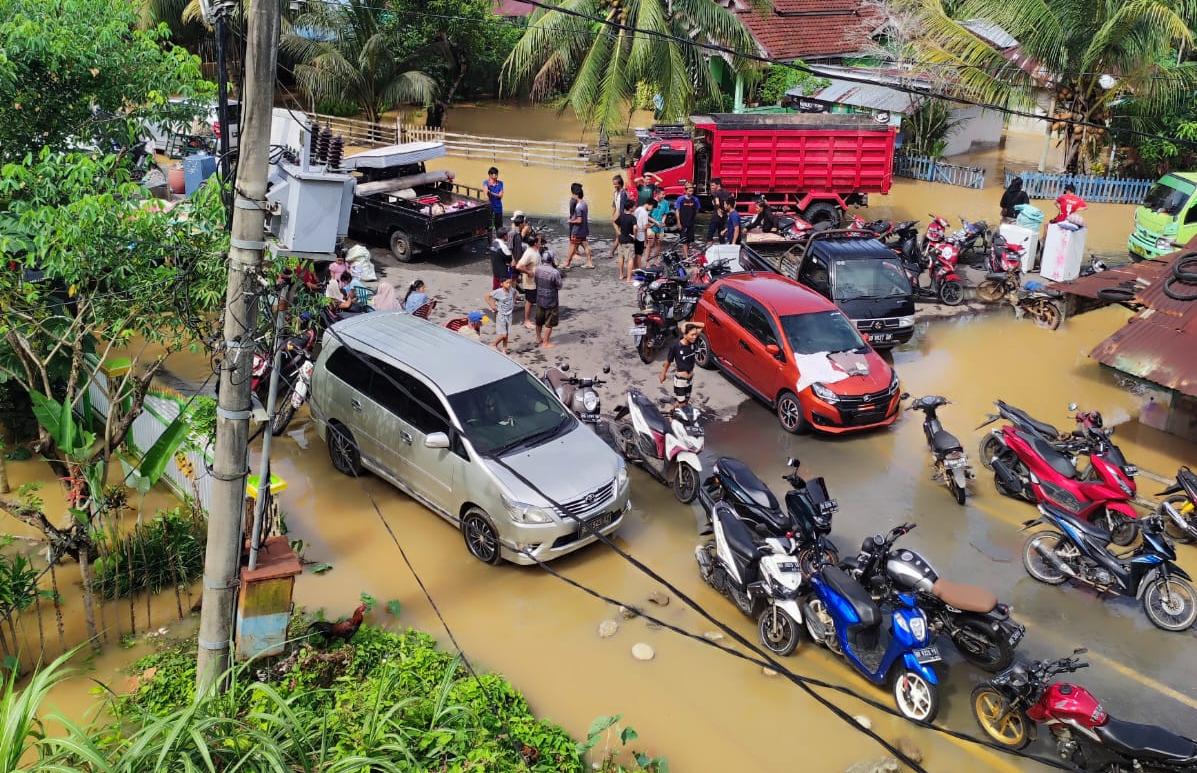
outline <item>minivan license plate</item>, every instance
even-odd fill
[[[932,645],[927,647],[915,649],[912,654],[920,664],[927,664],[940,661],[941,657],[936,646]]]
[[[580,536],[586,536],[600,531],[610,525],[614,520],[617,514],[613,512],[609,512],[594,517],[581,523],[579,530]]]
[[[636,336],[642,336],[646,335],[647,331],[646,326],[635,326],[629,329],[629,335]]]

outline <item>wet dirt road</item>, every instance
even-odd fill
[[[799,757],[807,770],[838,770],[852,762],[884,756],[881,750],[843,725],[791,684],[702,645],[636,620],[624,622],[613,639],[599,640],[594,629],[616,611],[534,568],[484,567],[468,558],[458,532],[375,477],[354,481],[334,472],[305,412],[279,444],[276,470],[291,483],[283,502],[294,537],[306,540],[308,558],[334,564],[328,575],[300,577],[296,598],[335,615],[349,611],[361,591],[403,603],[403,621],[446,638],[379,519],[386,518],[467,653],[483,667],[503,672],[528,695],[536,709],[579,733],[598,714],[622,712],[650,751],[668,756],[674,770],[789,770]],[[1197,692],[1180,677],[1196,666],[1191,633],[1173,634],[1155,630],[1132,602],[1099,599],[1085,589],[1040,586],[1021,568],[1019,523],[1034,514],[1030,506],[999,497],[979,467],[975,494],[963,508],[931,477],[919,422],[907,417],[887,431],[837,440],[784,434],[765,407],[746,402],[730,420],[707,427],[708,464],[716,454],[738,455],[780,491],[784,456],[799,455],[808,475],[824,475],[841,506],[834,529],[840,545],[850,552],[864,536],[909,519],[920,525],[906,540],[935,563],[944,577],[990,585],[1028,627],[1024,656],[1056,657],[1076,646],[1089,646],[1094,666],[1080,676],[1118,716],[1185,729],[1197,722]],[[1138,400],[1084,355],[1126,315],[1112,308],[1077,318],[1056,335],[1003,315],[933,324],[893,356],[906,389],[915,395],[939,392],[955,401],[940,416],[975,458],[977,424],[998,395],[1063,426],[1069,400],[1101,409],[1112,423],[1135,413]],[[619,537],[625,547],[749,638],[756,638],[750,622],[698,580],[693,558],[697,509],[678,505],[666,489],[634,470],[633,511]],[[850,713],[865,713],[885,737],[911,736],[927,756],[928,769],[1037,769],[1036,765],[970,749],[846,699],[836,698]],[[644,607],[654,584],[600,544],[555,564],[561,572],[608,594]],[[975,733],[966,697],[981,675],[945,648],[949,661],[941,720],[951,727]],[[826,652],[806,644],[786,663],[793,671],[848,685],[888,704],[888,694],[869,686]],[[698,634],[714,628],[674,599],[659,615]],[[1136,447],[1157,442],[1147,428],[1137,428],[1123,448],[1134,463]],[[656,648],[655,661],[633,661],[629,648],[640,641]],[[1191,548],[1182,548],[1181,563],[1192,564]],[[703,372],[701,382],[722,377]]]

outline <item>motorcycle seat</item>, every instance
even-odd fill
[[[962,450],[962,446],[959,440],[953,435],[945,430],[939,430],[932,435],[932,446],[934,451],[941,454],[957,450]]]
[[[667,431],[667,425],[666,420],[652,400],[638,390],[630,390],[630,397],[632,401],[640,411],[646,423],[652,432],[664,435]]]
[[[1138,760],[1164,762],[1174,765],[1180,763],[1189,763],[1197,760],[1197,742],[1168,730],[1154,725],[1134,723],[1121,720],[1109,715],[1107,721],[1093,729],[1103,741],[1128,756]]]
[[[755,581],[760,555],[757,545],[748,527],[735,513],[733,509],[721,504],[716,506],[715,511],[728,547],[736,564],[737,569],[746,584]]]
[[[989,272],[985,275],[987,279],[1001,282],[1007,279],[1007,272]]]
[[[865,629],[879,626],[882,616],[879,608],[869,595],[868,591],[839,567],[829,566],[822,569],[822,577],[832,591],[849,602],[860,620],[854,628]]]
[[[572,400],[576,391],[575,386],[569,382],[568,377],[559,368],[550,368],[546,373],[546,378],[550,386],[568,408],[572,404]]]
[[[997,596],[987,589],[973,585],[961,583],[955,583],[941,579],[936,581],[932,587],[933,594],[943,602],[959,610],[984,614],[992,611],[998,602]]]
[[[1017,433],[1038,453],[1051,468],[1061,475],[1067,478],[1074,478],[1078,477],[1078,471],[1068,456],[1057,451],[1053,445],[1041,436],[1023,432]]]
[[[730,457],[722,457],[716,462],[726,486],[731,489],[742,498],[755,504],[760,507],[772,510],[780,508],[778,501],[766,484],[746,465],[740,460]]]
[[[996,403],[1002,416],[1015,423],[1021,424],[1031,428],[1036,432],[1050,438],[1058,437],[1060,433],[1055,427],[1047,423],[1035,419],[1024,411],[1008,404],[998,399]]]

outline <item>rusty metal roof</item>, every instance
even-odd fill
[[[1129,282],[1134,282],[1137,289],[1141,290],[1154,284],[1169,266],[1169,262],[1157,260],[1146,260],[1138,263],[1131,263],[1115,267],[1073,280],[1049,283],[1048,288],[1057,291],[1093,299],[1097,299],[1099,290],[1117,286]]]
[[[1148,262],[1125,268],[1141,277],[1146,270],[1152,273],[1150,282],[1138,292],[1135,300],[1146,307],[1117,331],[1099,344],[1090,352],[1090,356],[1102,363],[1132,375],[1197,398],[1197,301],[1176,301],[1164,295],[1162,278],[1170,272],[1171,266],[1182,254],[1191,254],[1195,245],[1191,242],[1187,249],[1172,254],[1150,269],[1144,269]],[[1081,280],[1067,284],[1065,291],[1079,294],[1077,287]],[[1084,279],[1090,280],[1115,272],[1111,270]],[[1095,289],[1090,297],[1097,297]]]

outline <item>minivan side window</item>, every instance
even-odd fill
[[[403,374],[401,382],[407,389],[411,398],[408,404],[407,415],[403,418],[425,435],[437,432],[450,433],[450,424],[440,398],[428,387],[409,374]]]
[[[364,393],[370,393],[371,370],[366,361],[370,359],[365,355],[356,354],[345,346],[341,346],[331,355],[326,363],[326,369],[348,386]]]

